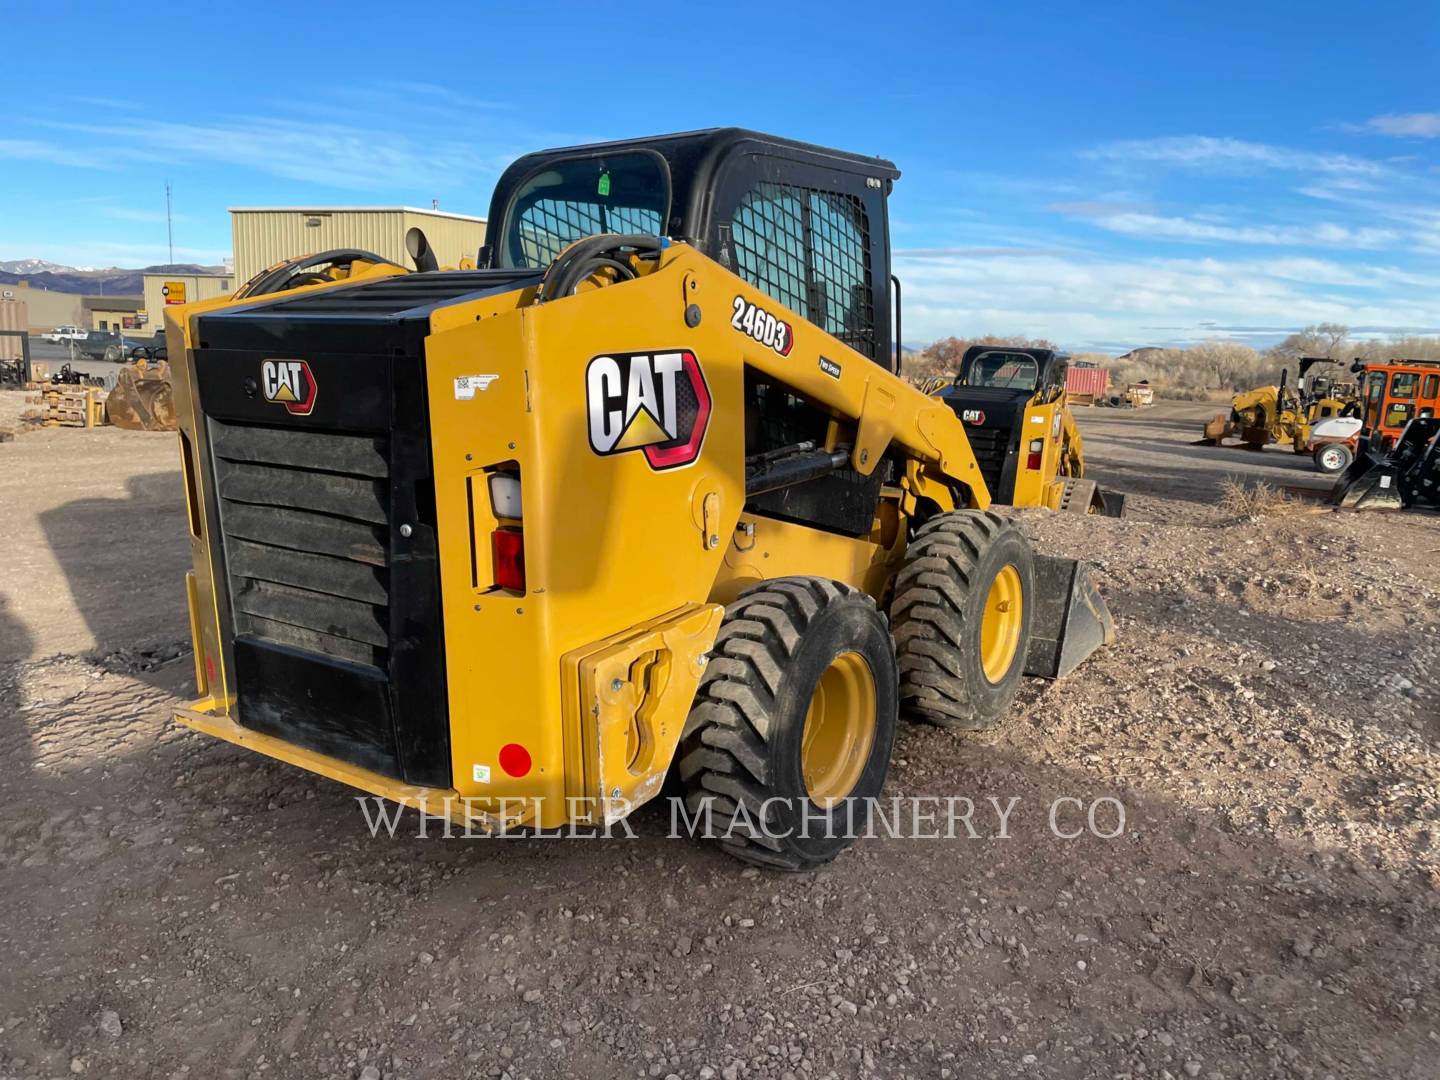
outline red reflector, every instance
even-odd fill
[[[1038,470],[1041,468],[1042,456],[1040,452],[1032,452],[1028,454],[1026,466],[1028,470]]]
[[[213,685],[217,680],[216,666],[212,657],[206,654],[205,659],[205,669],[208,679],[210,685]]]
[[[512,743],[504,746],[499,750],[498,761],[503,771],[513,777],[523,777],[530,772],[532,765],[532,759],[528,750],[520,744]]]
[[[502,528],[492,532],[492,553],[495,585],[521,592],[525,591],[525,573],[522,529]]]

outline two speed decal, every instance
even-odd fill
[[[732,327],[783,356],[788,356],[793,346],[793,331],[790,324],[769,313],[738,294],[733,301]]]

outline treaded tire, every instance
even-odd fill
[[[880,793],[888,768],[898,717],[897,675],[893,641],[885,618],[868,595],[834,580],[811,577],[788,577],[763,582],[730,604],[682,736],[678,760],[690,820],[703,821],[705,800],[709,799],[709,831],[729,854],[750,863],[791,871],[810,870],[832,860],[868,828],[870,800]],[[808,707],[820,678],[839,656],[856,652],[869,668],[876,696],[873,740],[849,795],[824,808],[811,801],[802,772],[801,747]]]
[[[1343,443],[1322,444],[1314,450],[1313,459],[1316,467],[1322,474],[1333,475],[1343,472],[1354,461],[1354,456],[1347,445]],[[1327,457],[1339,463],[1332,465],[1327,463]]]
[[[1031,617],[1034,607],[1034,560],[1030,545],[1018,528],[995,513],[965,510],[939,514],[923,525],[910,545],[897,579],[890,613],[897,646],[901,708],[920,720],[948,728],[980,731],[994,726],[1010,708],[1023,672],[1031,631]],[[1006,565],[1013,566],[1019,575],[1023,600],[1022,622],[1015,656],[1002,678],[992,683],[982,667],[981,630],[985,605],[994,579]]]

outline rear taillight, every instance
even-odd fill
[[[522,529],[503,526],[492,533],[492,563],[495,586],[519,592],[525,592],[525,573]]]
[[[1039,439],[1032,439],[1029,444],[1029,451],[1027,456],[1026,465],[1027,469],[1037,471],[1041,468],[1043,448],[1043,440]]]

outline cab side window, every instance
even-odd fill
[[[737,275],[866,356],[879,357],[871,288],[869,221],[861,199],[853,195],[767,181],[758,183],[742,197],[729,223]]]
[[[746,194],[735,211],[732,222],[736,272],[741,278],[806,319],[810,319],[804,202],[803,193],[793,187],[763,182]]]

